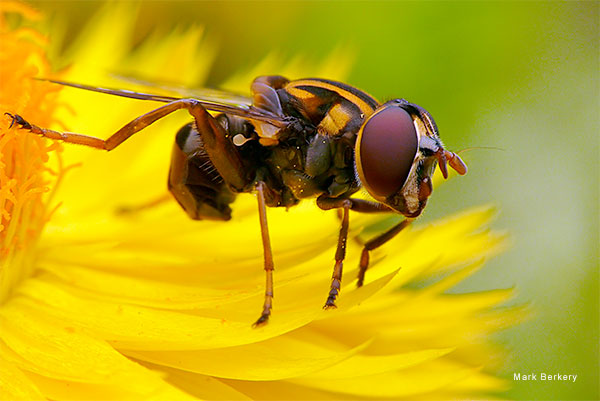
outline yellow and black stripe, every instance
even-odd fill
[[[289,97],[289,102],[306,118],[316,124],[318,129],[321,134],[334,136],[349,131],[357,131],[363,123],[364,119],[371,115],[380,104],[376,99],[366,93],[346,84],[329,80],[312,78],[293,81],[284,86],[283,89]]]

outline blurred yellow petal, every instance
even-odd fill
[[[344,394],[342,397],[339,393],[324,391],[306,386],[285,381],[258,382],[248,381],[242,381],[226,379],[221,379],[221,381],[241,392],[246,394],[254,400],[324,400],[337,400],[362,399]]]
[[[430,392],[464,379],[474,374],[478,370],[474,368],[466,368],[459,365],[453,366],[439,366],[431,365],[405,371],[391,372],[359,377],[354,377],[346,379],[305,379],[301,378],[290,380],[294,383],[303,385],[307,387],[338,393],[340,397],[351,395],[366,398],[394,398],[407,397],[417,394]]]
[[[425,350],[395,354],[382,355],[357,355],[342,362],[333,367],[321,370],[318,372],[306,375],[308,379],[316,378],[321,380],[338,379],[348,379],[356,377],[366,376],[399,370],[438,358],[449,353],[453,349],[433,349],[431,350]]]
[[[277,52],[272,52],[266,56],[258,63],[248,70],[241,71],[222,83],[221,88],[238,93],[243,93],[249,91],[251,80],[258,76],[265,75],[281,75],[286,77],[298,79],[312,77],[327,77],[334,80],[344,81],[349,74],[356,53],[350,46],[340,46],[332,51],[323,61],[316,62],[305,55],[298,55],[290,59],[287,59]]]
[[[133,24],[115,23],[115,21],[127,21],[137,14],[137,8],[123,3],[113,3],[106,6],[93,18],[86,24],[85,29],[80,32],[74,41],[69,45],[67,58],[76,59],[78,62],[69,66],[69,74],[90,77],[96,77],[110,72],[112,65],[125,57],[131,48],[131,41],[133,30]]]

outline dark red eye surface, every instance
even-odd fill
[[[358,156],[357,158],[359,175],[366,188],[372,195],[386,197],[396,192],[402,187],[408,176],[418,148],[418,142],[416,130],[412,119],[408,112],[399,107],[388,107],[373,115],[366,123],[363,129],[357,145]]]

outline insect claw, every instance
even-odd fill
[[[323,307],[323,309],[328,310],[333,309],[337,309],[337,306],[334,301],[331,301],[330,303],[329,299]]]
[[[252,326],[254,328],[260,327],[263,326],[268,323],[269,319],[269,314],[262,314],[259,318]]]
[[[32,128],[31,124],[30,124],[19,115],[17,114],[12,114],[7,112],[3,113],[8,116],[12,119],[10,126],[9,124],[9,129],[12,128],[15,123],[20,125],[20,128],[28,129]]]
[[[335,309],[338,307],[335,303],[336,297],[337,299],[338,292],[336,289],[332,289],[323,308],[323,309],[327,310],[331,309]]]
[[[12,113],[5,112],[4,115],[6,115],[10,117],[11,118],[11,122],[9,126],[9,129],[13,127],[15,120],[15,115],[11,114]]]

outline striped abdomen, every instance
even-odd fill
[[[192,219],[200,220],[204,219],[213,220],[229,220],[231,216],[231,209],[229,205],[235,199],[235,195],[229,188],[211,161],[203,146],[202,140],[194,124],[190,123],[182,127],[177,134],[172,154],[168,185],[170,191],[178,202]]]

